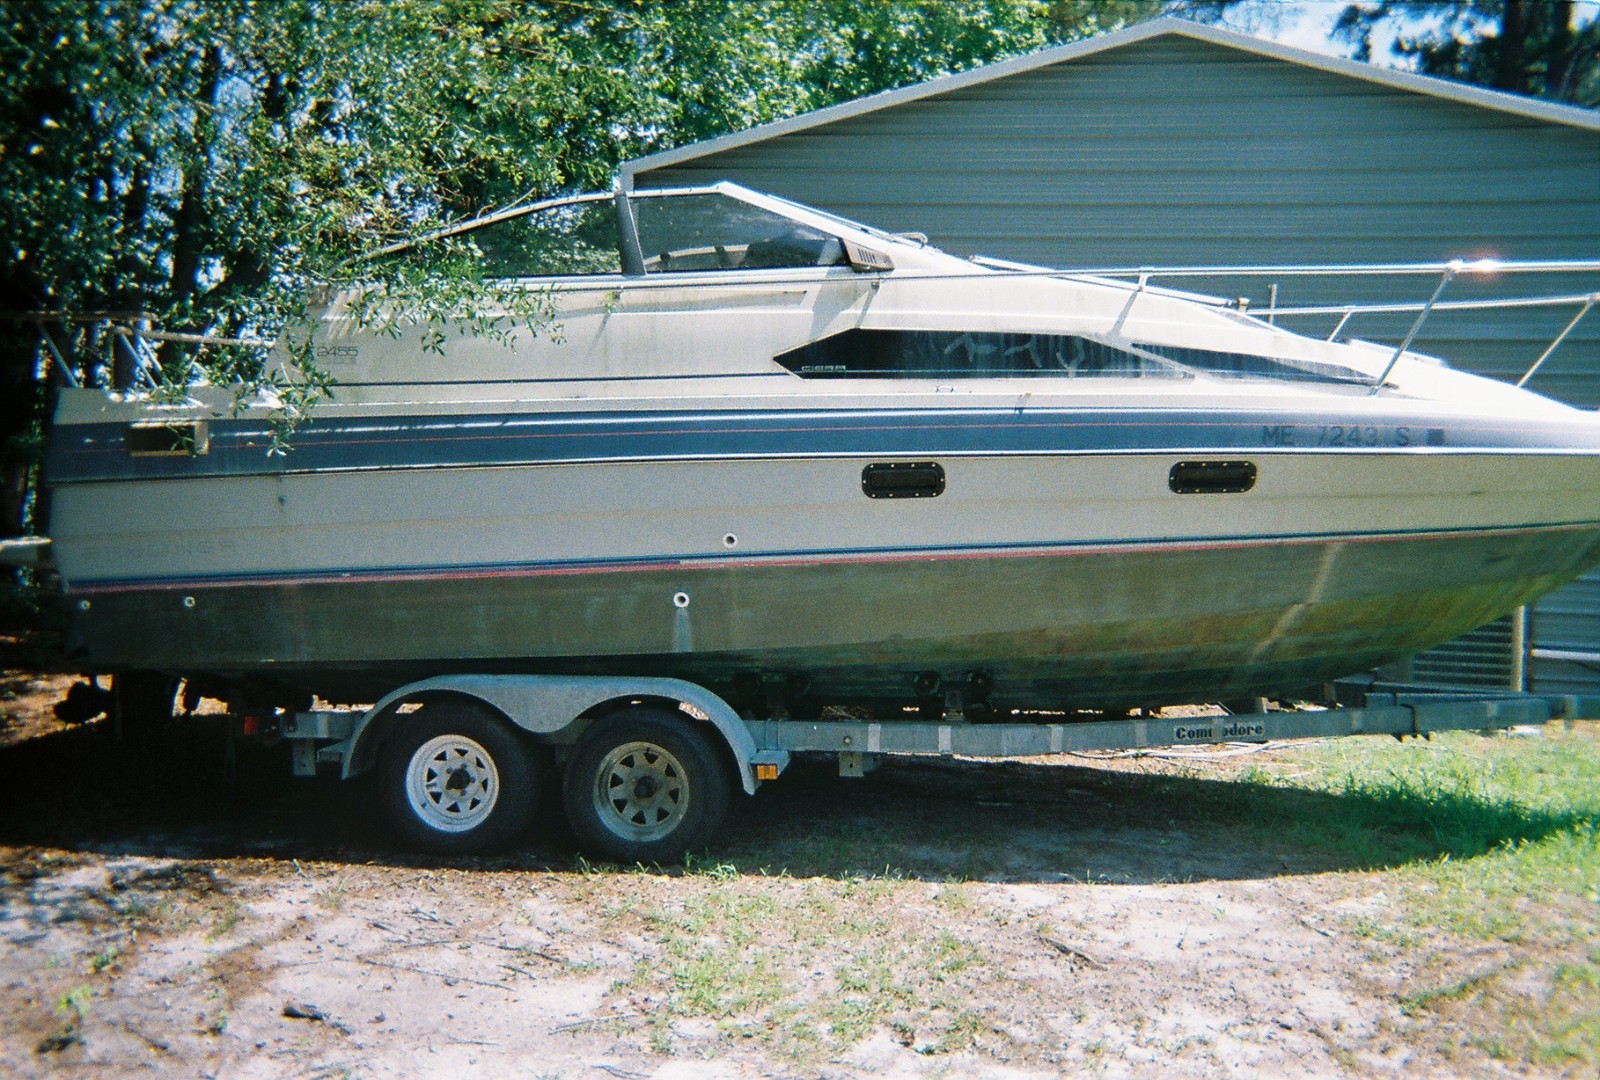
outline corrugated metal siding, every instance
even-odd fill
[[[1532,635],[1535,649],[1557,649],[1569,652],[1600,653],[1600,569],[1542,599],[1532,612]],[[1600,664],[1538,658],[1537,653],[1530,666],[1530,689],[1540,692],[1583,694],[1600,694]]]
[[[1505,616],[1417,657],[1412,661],[1412,678],[1419,683],[1496,690],[1513,689],[1514,663],[1512,616]]]
[[[1069,266],[1429,261],[1486,254],[1508,259],[1595,257],[1600,251],[1600,134],[1365,82],[1185,37],[1161,37],[638,174],[642,188],[731,179],[891,229],[925,231],[944,249]],[[1534,310],[1523,314],[1436,314],[1416,346],[1468,368],[1503,377],[1521,374],[1572,313]],[[1600,314],[1592,313],[1541,372],[1535,387],[1574,403],[1600,405]],[[1281,281],[1279,304],[1363,299],[1426,299],[1433,283],[1414,278],[1352,283]],[[1381,340],[1400,337],[1407,319],[1374,317],[1348,327],[1353,335]],[[1593,289],[1592,281],[1522,278],[1510,288],[1522,294]],[[1251,295],[1262,305],[1266,284],[1188,282],[1185,287]],[[1487,290],[1454,282],[1446,297],[1467,298]]]

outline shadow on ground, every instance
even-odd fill
[[[721,872],[831,877],[888,876],[937,880],[1150,882],[1243,879],[1392,866],[1418,860],[1471,858],[1504,844],[1532,840],[1573,825],[1561,815],[1436,790],[1420,797],[1403,789],[1326,792],[1250,779],[1132,772],[1034,761],[994,762],[900,758],[861,780],[839,779],[830,760],[799,761],[749,802],[738,798],[716,849],[689,865]],[[396,851],[374,819],[375,794],[368,782],[291,778],[286,747],[229,746],[215,731],[190,721],[139,745],[117,745],[101,722],[37,737],[0,750],[0,846],[184,859],[256,858],[500,869],[570,869],[580,865],[558,823],[540,830],[521,851],[494,859],[441,859]]]

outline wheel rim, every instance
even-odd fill
[[[602,760],[596,774],[594,805],[598,819],[613,834],[628,841],[650,841],[670,835],[682,822],[689,808],[690,790],[684,768],[674,755],[659,745],[646,742],[630,742],[615,748]]]
[[[500,780],[493,758],[481,744],[465,736],[445,735],[429,740],[413,753],[407,768],[406,785],[409,804],[422,822],[431,828],[450,833],[466,832],[483,823],[493,811],[499,796]]]

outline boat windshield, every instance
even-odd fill
[[[548,203],[471,222],[378,252],[377,258],[411,263],[470,262],[487,278],[511,278],[616,274],[621,272],[617,210],[610,198],[589,196]]]
[[[659,194],[641,193],[631,198],[646,273],[827,267],[848,261],[840,239],[778,213],[717,191]],[[590,197],[546,204],[468,224],[393,252],[390,257],[418,260],[446,257],[475,260],[486,278],[516,278],[621,274],[621,239],[617,209],[610,197]]]
[[[785,216],[718,192],[634,198],[633,204],[646,273],[660,273],[714,270],[796,268],[840,265],[847,261],[841,240]]]

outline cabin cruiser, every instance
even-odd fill
[[[371,702],[405,680],[459,672],[666,675],[698,682],[750,713],[804,716],[825,706],[959,708],[974,720],[1017,709],[1113,708],[1291,693],[1431,647],[1525,603],[1600,563],[1600,417],[1388,345],[1302,337],[1206,297],[1102,278],[960,259],[928,245],[728,184],[553,200],[464,224],[379,256],[404,260],[443,244],[549,316],[512,334],[459,334],[400,324],[375,332],[369,294],[334,296],[302,330],[337,387],[281,454],[274,454],[271,400],[236,409],[227,388],[198,386],[179,406],[86,388],[62,391],[49,447],[50,531],[84,670],[180,675],[230,700]]]

